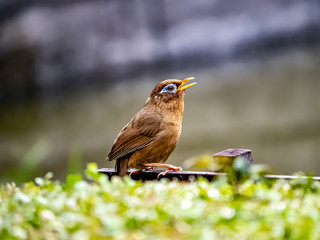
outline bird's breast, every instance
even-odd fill
[[[181,131],[181,124],[171,123],[167,123],[163,122],[161,127],[162,129],[153,140],[148,147],[139,150],[134,152],[130,158],[129,165],[130,168],[142,168],[142,165],[146,163],[154,163],[165,162],[168,158],[175,148],[178,141],[180,137]]]

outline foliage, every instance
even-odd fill
[[[261,174],[265,169],[260,166],[254,167],[250,170],[238,162],[234,166],[228,177],[224,176],[213,182],[208,182],[204,179],[189,183],[175,181],[169,182],[165,180],[146,182],[134,181],[126,177],[122,179],[115,177],[110,181],[103,175],[97,173],[97,165],[89,164],[86,171],[86,175],[90,182],[83,180],[80,174],[69,175],[64,183],[51,180],[52,174],[48,173],[44,178],[38,178],[19,187],[13,183],[0,186],[0,239],[158,239],[320,239],[320,183],[307,178],[288,181],[283,180],[273,181],[265,179]]]

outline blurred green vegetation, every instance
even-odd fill
[[[97,165],[92,163],[88,165],[85,175],[90,181],[85,181],[80,174],[69,174],[65,182],[51,180],[53,173],[48,173],[42,178],[38,178],[19,187],[14,183],[1,184],[0,189],[0,239],[158,239],[320,239],[320,183],[309,178],[290,180],[268,180],[263,177],[267,167],[257,165],[250,168],[240,159],[233,164],[228,176],[221,176],[217,181],[211,182],[201,179],[196,182],[186,183],[175,181],[169,182],[165,180],[148,182],[134,181],[127,177],[123,179],[114,176],[111,181],[104,175],[97,173]]]
[[[1,175],[0,179],[3,181],[14,181],[20,183],[31,179],[40,172],[40,164],[47,155],[49,151],[50,146],[48,144],[45,140],[46,139],[41,139],[34,144],[23,156],[20,162],[15,168],[11,168],[2,175]]]
[[[0,176],[0,182],[9,182],[13,181],[18,184],[20,184],[24,182],[29,181],[39,174],[43,173],[42,166],[44,161],[48,155],[51,147],[45,139],[41,139],[35,143],[23,156],[20,162],[14,167],[8,169],[5,173]],[[68,167],[67,165],[67,173],[72,174],[81,172],[83,168],[83,158],[81,149],[76,144],[70,148],[69,154],[67,159]],[[62,169],[64,173],[66,170]]]

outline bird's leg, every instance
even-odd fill
[[[183,168],[179,167],[173,165],[160,163],[145,163],[147,164],[142,164],[146,167],[159,167],[168,168],[168,170],[177,171],[182,171],[182,169]]]
[[[169,164],[155,163],[146,163],[148,164],[144,164],[144,166],[149,167],[162,167],[167,168],[169,169],[165,171],[158,174],[157,178],[159,178],[161,176],[165,176],[168,172],[175,171],[182,171],[182,168],[180,167],[174,166]]]
[[[141,172],[142,171],[149,170],[153,170],[153,167],[146,167],[146,168],[133,171],[129,174],[129,176],[130,178],[132,174],[137,174]]]
[[[147,167],[143,170],[147,170],[145,171],[149,170],[153,170],[153,167]]]

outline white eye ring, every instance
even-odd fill
[[[173,84],[170,84],[163,88],[161,92],[159,93],[161,94],[165,92],[172,93],[176,93],[177,89],[177,86],[176,85],[172,83]]]

